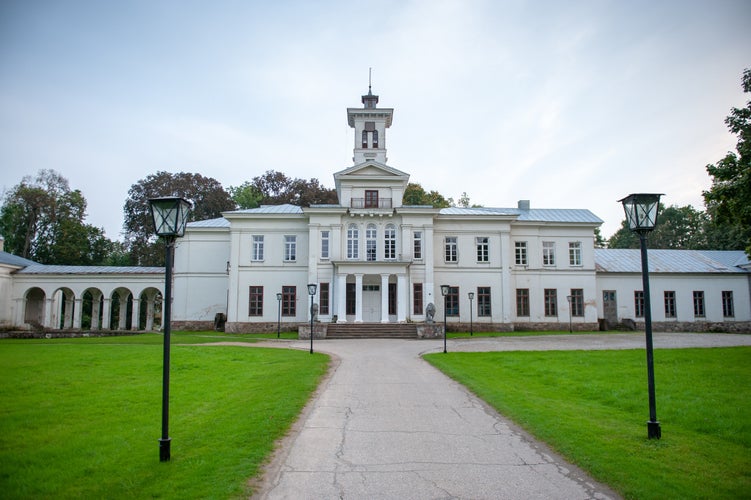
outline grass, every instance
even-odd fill
[[[657,416],[662,425],[662,440],[648,440],[645,435],[648,412],[645,356],[642,350],[618,351],[518,352],[429,354],[426,359],[477,394],[481,398],[575,463],[628,498],[648,499],[691,498],[748,498],[751,484],[751,347],[714,349],[658,350],[655,355]]]
[[[328,356],[295,350],[183,345],[228,340],[252,339],[238,335],[173,334],[171,351],[170,410],[171,462],[159,463],[159,441],[161,426],[162,336],[153,334],[124,337],[45,340],[5,340],[0,343],[0,487],[2,498],[221,498],[248,497],[248,479],[255,475],[272,450],[274,444],[290,427],[328,367]]]

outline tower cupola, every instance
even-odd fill
[[[391,126],[393,114],[393,108],[376,108],[379,97],[373,94],[370,84],[368,94],[362,96],[363,108],[347,108],[348,125],[355,129],[354,139],[355,139],[353,160],[355,165],[371,160],[384,164],[387,164],[386,147],[386,129]]]

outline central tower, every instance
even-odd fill
[[[354,140],[354,152],[353,161],[355,165],[370,161],[374,161],[383,164],[387,164],[386,147],[386,129],[391,126],[393,114],[393,108],[376,108],[379,97],[372,94],[370,84],[368,94],[362,96],[363,108],[347,108],[348,125],[355,129]]]

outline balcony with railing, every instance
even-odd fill
[[[388,209],[392,208],[392,198],[379,198],[375,199],[361,198],[352,198],[350,208],[357,209]]]

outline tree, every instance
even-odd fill
[[[453,201],[451,198],[447,199],[442,195],[436,191],[426,192],[424,188],[418,183],[408,183],[404,193],[402,203],[405,205],[428,205],[434,208],[447,208],[453,206]]]
[[[236,209],[235,203],[217,180],[197,174],[180,172],[175,174],[161,171],[140,180],[131,186],[124,207],[124,234],[126,247],[129,251],[131,264],[149,266],[164,266],[164,247],[157,243],[148,199],[153,198],[171,196],[179,196],[192,201],[194,205],[189,217],[189,221],[219,218],[222,212]]]
[[[315,177],[308,180],[296,178],[291,178],[281,172],[270,170],[261,175],[253,178],[252,183],[247,182],[237,188],[230,188],[231,190],[236,189],[239,194],[247,195],[252,200],[258,199],[258,204],[268,204],[275,205],[288,203],[299,206],[309,206],[313,204],[334,204],[338,202],[336,190],[323,187]],[[256,198],[260,195],[260,199]]]
[[[5,245],[8,251],[43,264],[78,265],[97,265],[106,262],[114,243],[106,238],[102,229],[84,223],[87,203],[80,190],[70,190],[69,181],[55,171],[46,169],[39,172],[35,178],[27,176],[5,196],[0,214],[0,230],[5,238]]]
[[[236,187],[230,186],[228,189],[230,196],[237,206],[238,209],[250,209],[259,207],[263,199],[263,195],[257,187],[248,181],[245,181],[244,183]]]
[[[706,170],[712,178],[712,187],[703,193],[708,213],[714,223],[731,229],[743,239],[746,252],[751,258],[751,99],[744,108],[732,108],[729,116],[726,117],[725,122],[731,132],[738,136],[736,152],[728,152],[726,156],[714,164],[707,165]],[[746,68],[742,78],[743,93],[751,93],[751,69]]]
[[[704,212],[698,211],[689,205],[682,207],[674,205],[665,208],[661,205],[655,229],[649,235],[649,244],[651,248],[670,249],[706,249],[708,245],[705,231],[708,218]],[[608,240],[608,248],[640,248],[639,237],[629,229],[624,218],[619,230]]]

